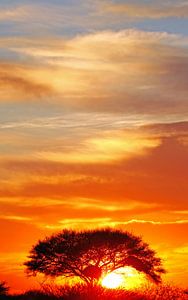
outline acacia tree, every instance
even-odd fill
[[[83,231],[79,232],[72,230],[65,230],[55,235],[48,237],[41,241],[41,240],[31,249],[28,261],[24,263],[26,270],[29,275],[37,275],[38,272],[51,277],[63,276],[66,277],[79,277],[90,285],[94,280],[98,281],[102,274],[107,274],[122,267],[130,266],[141,272],[145,273],[148,277],[156,283],[161,282],[161,274],[165,272],[161,265],[161,259],[155,256],[155,252],[149,248],[148,244],[144,243],[140,237],[135,236],[128,232],[124,232],[120,230],[106,229]]]

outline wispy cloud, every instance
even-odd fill
[[[107,112],[122,112],[149,115],[165,115],[168,111],[168,115],[185,115],[185,108],[187,104],[187,66],[188,62],[187,49],[188,42],[186,38],[165,33],[149,33],[132,30],[128,31],[95,33],[78,37],[71,39],[45,40],[37,44],[35,40],[20,40],[21,43],[3,39],[0,43],[8,49],[22,56],[22,63],[1,64],[1,81],[3,88],[1,92],[1,99],[19,100],[37,99],[44,98],[68,109]],[[28,62],[25,65],[23,58]]]
[[[174,1],[176,2],[170,1],[163,2],[161,1],[150,1],[150,3],[142,3],[139,1],[133,3],[130,1],[126,1],[118,3],[115,3],[115,1],[105,1],[101,3],[103,8],[106,12],[125,15],[131,18],[140,18],[157,19],[174,17],[181,18],[188,18],[188,5],[186,1]]]
[[[12,64],[0,63],[0,85],[1,87],[0,94],[2,101],[10,100],[17,101],[29,99],[40,99],[52,95],[52,87],[44,83],[42,83],[37,80],[29,78],[29,72],[32,72],[32,68],[26,67],[16,64]]]
[[[105,26],[106,19],[103,13],[102,17],[98,9],[98,2],[89,0],[86,1],[80,0],[70,2],[56,2],[46,1],[44,6],[44,3],[40,1],[34,2],[27,1],[14,3],[0,4],[0,22],[4,24],[5,28],[11,32],[15,33],[16,32],[20,35],[19,33],[33,35],[40,36],[44,34],[49,35],[49,33],[57,35],[59,33],[65,33],[65,35],[71,35],[78,32],[82,31],[86,32],[98,29]],[[6,26],[8,21],[10,26]]]
[[[119,223],[117,224],[121,225],[126,224],[136,223],[145,224],[160,225],[166,225],[181,224],[188,224],[188,220],[184,220],[183,218],[183,220],[171,221],[157,221],[145,220],[133,219],[125,222]]]
[[[28,217],[21,216],[9,215],[5,215],[1,216],[0,214],[0,219],[9,220],[22,221],[26,222],[24,221],[31,221],[32,219]]]
[[[32,16],[37,13],[37,10],[35,6],[27,5],[10,5],[2,6],[1,4],[0,9],[0,21],[17,21],[15,22],[27,21],[29,18],[30,20]]]
[[[102,136],[97,138],[85,140],[83,144],[78,148],[74,151],[70,150],[65,152],[41,152],[37,155],[39,159],[59,162],[70,163],[79,163],[83,164],[94,163],[109,163],[128,158],[135,155],[143,155],[149,149],[156,147],[160,144],[160,140],[154,139],[155,140],[141,138],[137,137],[132,138],[119,133],[119,137],[113,137],[110,135],[116,135],[112,133],[107,137]]]
[[[91,129],[95,131],[99,129],[104,131],[115,130],[115,129],[119,130],[127,128],[127,129],[132,128],[143,125],[150,124],[152,119],[144,119],[140,116],[136,114],[131,116],[119,113],[120,114],[108,113],[86,112],[73,112],[69,113],[64,113],[60,115],[53,117],[32,118],[23,120],[24,116],[23,118],[13,122],[11,121],[5,121],[0,123],[0,129],[30,129],[41,128],[54,130],[52,129],[64,129],[68,130],[74,129],[72,130],[78,129],[78,131],[84,131],[84,129]]]

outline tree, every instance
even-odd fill
[[[26,270],[29,275],[37,275],[38,272],[51,277],[63,276],[66,277],[78,277],[89,284],[99,280],[102,274],[107,274],[122,267],[130,266],[145,274],[156,283],[161,282],[161,274],[165,272],[161,265],[161,259],[155,256],[155,252],[149,248],[148,244],[144,243],[140,237],[135,236],[128,232],[124,232],[120,230],[106,229],[102,229],[96,230],[78,232],[73,230],[64,230],[57,234],[40,241],[31,249],[28,261],[24,263]]]

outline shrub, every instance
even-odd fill
[[[174,286],[168,285],[170,284],[164,284],[166,285],[150,286],[149,285],[143,289],[143,292],[146,297],[150,300],[188,300],[188,294],[187,296],[184,290]]]
[[[6,284],[6,282],[0,282],[0,296],[2,296],[7,295],[9,288]]]
[[[89,286],[82,284],[77,284],[73,286],[67,285],[62,286],[50,285],[44,285],[43,288],[44,293],[49,296],[54,296],[58,299],[65,300],[102,300],[100,299],[107,300],[124,300],[122,299],[131,300],[146,300],[148,299],[139,292],[129,291],[128,291],[124,289],[108,289],[98,285],[93,286]]]

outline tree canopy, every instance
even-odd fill
[[[27,271],[29,275],[36,275],[38,272],[51,277],[63,276],[68,277],[78,277],[88,283],[99,280],[102,274],[107,274],[118,269],[126,266],[130,266],[141,272],[145,273],[148,277],[156,283],[161,282],[161,274],[165,272],[161,264],[161,259],[156,256],[154,251],[150,249],[148,244],[143,242],[141,238],[130,233],[119,230],[109,229],[95,229],[97,230],[82,231],[66,230],[41,240],[31,249],[28,261],[24,263]]]

